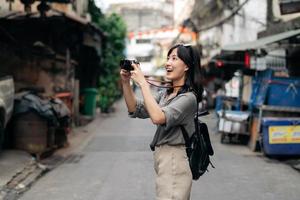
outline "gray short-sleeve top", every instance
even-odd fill
[[[157,102],[165,114],[166,119],[166,123],[161,125],[157,125],[157,128],[153,140],[150,145],[151,149],[154,150],[155,146],[159,146],[164,144],[173,145],[181,145],[185,144],[185,143],[181,129],[179,125],[183,125],[189,134],[192,134],[195,130],[194,122],[194,118],[197,108],[197,102],[195,94],[191,92],[188,92],[180,94],[175,97],[168,100],[166,91],[160,91],[155,97]],[[130,113],[129,116],[133,118],[150,118],[144,104],[144,101],[140,99],[137,99],[136,111],[134,113]]]

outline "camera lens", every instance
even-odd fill
[[[132,60],[124,59],[120,61],[120,65],[121,69],[123,69],[127,71],[132,71],[133,69],[133,67],[131,66],[134,61]]]

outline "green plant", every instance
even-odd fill
[[[98,106],[100,107],[102,112],[109,112],[109,108],[112,106],[116,99],[118,99],[121,95],[121,93],[116,84],[119,81],[115,80],[111,80],[114,79],[118,76],[106,76],[104,77],[100,77],[99,96]]]
[[[90,11],[92,21],[104,32],[106,36],[103,48],[101,62],[99,67],[101,67],[101,74],[99,78],[99,100],[97,104],[101,109],[102,112],[108,112],[110,108],[113,104],[121,95],[119,84],[119,63],[120,59],[124,57],[125,41],[127,30],[126,25],[121,17],[117,14],[113,13],[108,16],[103,15],[100,9],[96,7],[93,0],[89,0],[89,13]]]

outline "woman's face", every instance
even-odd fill
[[[170,54],[167,59],[167,61],[165,66],[166,72],[166,77],[168,80],[175,81],[184,80],[185,73],[188,69],[187,65],[177,56],[177,48],[175,48]]]

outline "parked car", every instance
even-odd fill
[[[4,137],[4,131],[7,124],[12,115],[14,102],[14,82],[12,77],[10,76],[0,77],[0,149],[2,148]]]

